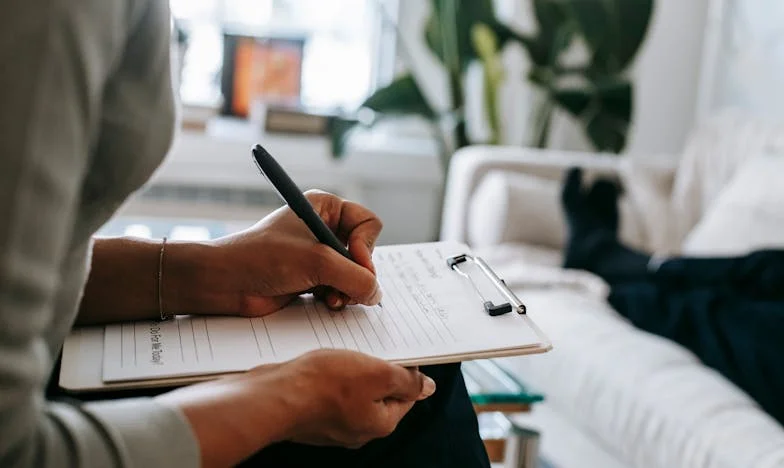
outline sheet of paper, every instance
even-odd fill
[[[182,317],[166,322],[139,322],[107,326],[105,331],[103,377],[108,382],[244,371],[260,364],[289,360],[309,351],[322,348],[352,349],[393,361],[409,361],[432,356],[457,355],[492,349],[506,349],[538,344],[540,338],[516,313],[493,318],[484,313],[483,300],[468,280],[446,266],[446,257],[465,252],[466,247],[459,244],[433,243],[378,248],[373,256],[384,296],[381,307],[351,306],[340,312],[333,312],[308,296],[269,316],[261,318],[213,317]],[[492,293],[492,288],[487,288],[485,295]]]

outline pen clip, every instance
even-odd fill
[[[495,273],[483,259],[466,254],[459,255],[447,258],[447,264],[450,268],[468,279],[472,286],[483,302],[484,308],[487,313],[492,316],[497,316],[506,314],[514,310],[519,314],[523,315],[527,313],[527,308],[517,296],[509,289],[504,280],[499,278]],[[470,261],[480,268],[480,269],[490,280],[497,289],[506,297],[509,302],[496,304],[486,299],[471,276],[467,272],[460,270],[460,265]]]

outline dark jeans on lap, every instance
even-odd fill
[[[717,370],[756,400],[766,411],[784,425],[784,299],[784,251],[758,251],[745,257],[718,259],[693,259],[683,258],[666,261],[657,271],[646,278],[627,282],[617,280],[613,282],[609,300],[613,307],[640,329],[671,339],[692,351],[707,365]]]
[[[391,436],[374,441],[357,450],[312,447],[289,443],[281,444],[267,448],[246,462],[244,466],[299,468],[320,466],[331,467],[371,467],[375,468],[412,467],[489,468],[489,462],[482,442],[479,437],[475,413],[467,393],[459,365],[454,364],[420,368],[425,373],[436,381],[436,393],[428,399],[416,404]]]
[[[392,435],[372,442],[359,449],[349,449],[309,446],[291,443],[283,443],[268,447],[244,462],[241,466],[278,468],[331,467],[350,468],[355,467],[390,468],[394,467],[431,468],[489,468],[490,464],[482,441],[479,436],[476,416],[467,392],[459,364],[424,367],[419,369],[436,381],[436,393],[426,400],[416,403],[413,409],[406,415]],[[162,390],[144,390],[90,396],[89,399],[102,399],[154,395]],[[62,398],[62,394],[56,390],[52,382],[49,393],[49,398]],[[58,368],[53,375],[59,375]]]

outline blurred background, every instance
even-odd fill
[[[173,50],[176,84],[181,100],[182,128],[167,162],[144,191],[136,196],[104,231],[116,234],[127,230],[154,235],[179,227],[171,236],[215,236],[246,226],[280,204],[251,164],[249,148],[258,141],[270,149],[303,188],[320,187],[367,204],[387,221],[382,244],[431,240],[438,236],[445,175],[452,152],[470,143],[603,151],[647,157],[678,153],[695,122],[725,106],[749,108],[756,113],[776,113],[784,102],[784,38],[781,33],[782,4],[775,1],[756,0],[624,1],[628,27],[608,40],[625,45],[592,62],[603,39],[591,40],[592,28],[601,28],[608,15],[589,1],[576,32],[567,32],[571,20],[547,13],[547,1],[511,0],[452,2],[401,0],[170,0],[173,17]],[[589,85],[609,90],[582,96],[601,103],[601,112],[622,120],[619,131],[608,129],[604,114],[592,140],[584,110],[566,88],[589,80]],[[366,106],[366,99],[401,78],[402,85]],[[489,35],[476,39],[472,26],[492,21]],[[551,78],[554,63],[579,72]],[[608,80],[578,70],[586,63]],[[553,98],[556,85],[568,95]],[[412,76],[415,90],[405,88]]]

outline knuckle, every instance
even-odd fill
[[[323,197],[331,195],[331,194],[323,190],[319,189],[309,189],[304,193],[307,198],[312,199],[323,198]]]
[[[341,200],[337,195],[318,189],[310,189],[304,193],[306,197],[311,203],[320,204],[324,204],[338,202]]]
[[[369,216],[370,214],[371,218],[369,222],[372,226],[373,228],[378,230],[380,231],[383,229],[384,225],[383,221],[373,212],[369,210]]]

